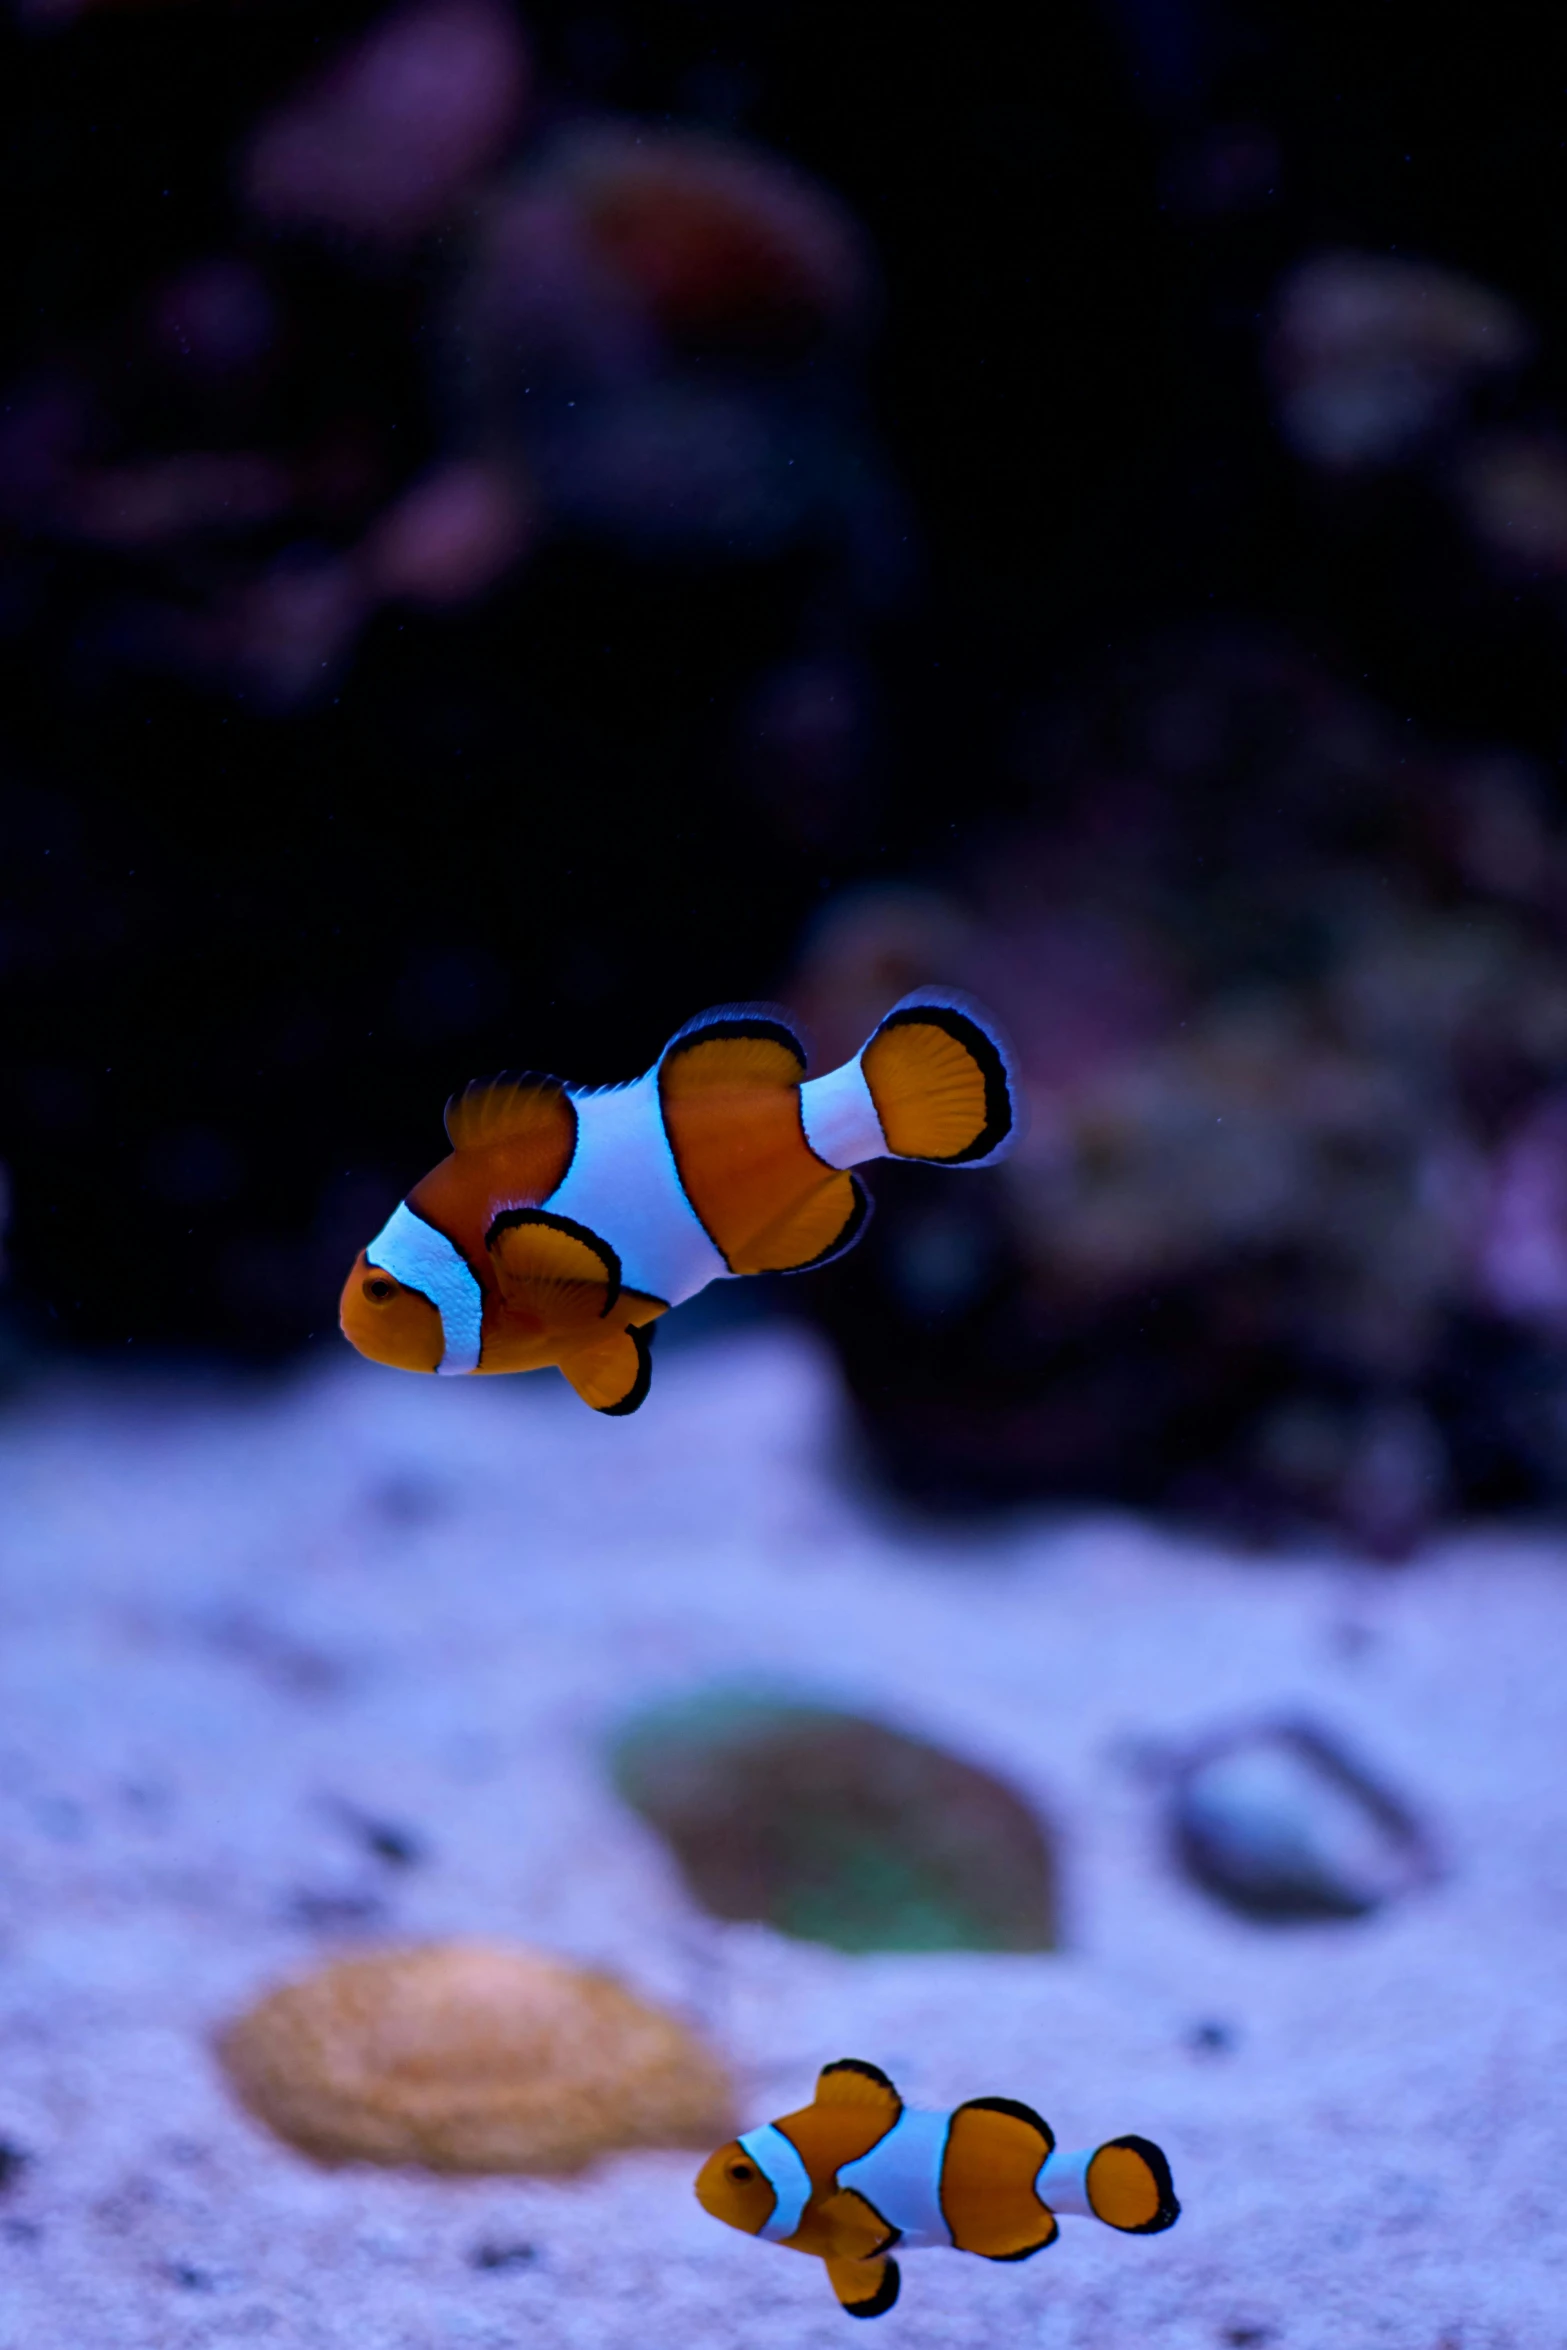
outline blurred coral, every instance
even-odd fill
[[[1494,1157],[1476,1238],[1476,1273],[1482,1296],[1499,1311],[1512,1318],[1567,1334],[1567,1098],[1558,1093],[1539,1100],[1503,1139]]]
[[[740,140],[586,115],[513,153],[529,119],[532,70],[518,23],[502,0],[410,0],[282,100],[251,135],[240,174],[246,206],[271,226],[325,238],[326,257],[278,243],[264,267],[246,238],[162,268],[109,333],[13,384],[0,417],[0,517],[33,534],[118,556],[123,567],[91,635],[100,660],[189,677],[281,713],[325,699],[378,608],[391,601],[437,612],[486,598],[550,539],[589,538],[644,557],[771,561],[806,545],[828,557],[856,596],[897,572],[892,498],[861,409],[860,363],[873,276],[865,240],[845,206],[791,165]],[[317,372],[323,268],[340,301],[364,300],[430,409],[424,432],[398,442],[374,415],[379,383],[353,394]],[[806,832],[832,833],[853,780],[825,776]],[[857,717],[846,694],[838,759],[858,760]]]
[[[188,534],[216,530],[243,530],[281,515],[291,503],[293,486],[286,469],[260,452],[193,452],[81,473],[73,484],[64,510],[77,535],[100,544],[125,548],[153,547]]]
[[[854,552],[877,542],[887,492],[859,410],[857,346],[868,314],[871,277],[864,241],[844,207],[790,166],[733,140],[605,123],[566,132],[491,197],[447,316],[449,368],[470,444],[488,451],[513,450],[537,487],[543,512],[559,525],[657,555],[693,550],[733,560],[766,556],[807,538]]]
[[[408,487],[378,519],[361,549],[360,568],[369,592],[378,599],[400,598],[437,607],[460,603],[489,589],[527,547],[531,521],[530,505],[515,469],[474,461],[447,461]]]
[[[1534,342],[1527,321],[1505,297],[1458,273],[1431,263],[1378,253],[1325,253],[1294,268],[1277,293],[1268,354],[1285,435],[1301,456],[1331,472],[1349,472],[1396,462],[1457,416],[1464,393],[1482,378],[1520,366]]]
[[[352,561],[316,546],[300,543],[199,613],[170,623],[171,640],[192,670],[213,673],[277,711],[297,707],[326,689],[372,608],[365,584]]]
[[[633,2146],[705,2146],[726,2135],[732,2098],[723,2071],[682,2025],[611,1980],[530,1951],[478,1943],[449,1943],[391,1949],[336,1962],[267,1996],[223,2033],[218,2050],[231,2083],[246,2106],[275,2133],[322,2161],[412,2164],[447,2172],[574,2172],[610,2151]]]
[[[960,981],[992,1003],[1014,1032],[1031,1098],[1031,1132],[986,1191],[941,1198],[916,1169],[881,1172],[878,1220],[862,1250],[820,1286],[873,1438],[900,1477],[952,1496],[1091,1489],[1201,1499],[1263,1522],[1327,1513],[1373,1550],[1399,1553],[1446,1502],[1567,1488],[1561,1465],[1517,1421],[1500,1315],[1553,1332],[1567,1307],[1567,1144],[1557,1076],[1567,1051],[1567,833],[1538,777],[1519,761],[1436,752],[1276,641],[1223,633],[1157,648],[1088,694],[1040,758],[1037,812],[973,865],[950,896],[867,893],[834,906],[809,939],[792,994],[842,1051],[893,992],[921,980]],[[1465,1339],[1476,1316],[1495,1332],[1489,1354]],[[1567,1356],[1551,1375],[1567,1402]]]
[[[565,160],[565,176],[589,238],[669,336],[760,351],[797,346],[828,330],[853,326],[864,317],[869,285],[868,261],[861,236],[845,209],[793,167],[733,142],[690,133],[620,136],[605,132],[579,142]]]
[[[700,133],[605,122],[576,128],[555,141],[490,207],[477,246],[463,310],[474,329],[498,338],[523,334],[522,359],[568,355],[581,368],[648,355],[647,334],[755,358],[788,358],[825,335],[862,325],[870,298],[871,270],[865,239],[845,207],[794,167],[741,142]]]
[[[157,288],[152,305],[154,332],[165,353],[179,363],[215,380],[243,374],[265,360],[279,337],[281,322],[277,300],[258,269],[235,255],[217,255],[183,268]]]
[[[1559,433],[1511,431],[1488,434],[1465,450],[1455,470],[1458,503],[1480,544],[1507,573],[1557,582],[1567,579],[1567,443]]]
[[[393,247],[418,237],[444,217],[458,196],[495,162],[518,126],[529,94],[532,71],[517,18],[501,0],[415,0],[385,16],[308,86],[290,96],[258,127],[243,165],[246,200],[261,217],[277,225],[331,231]]]

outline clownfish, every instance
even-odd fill
[[[446,1374],[559,1368],[579,1395],[601,1413],[628,1414],[644,1401],[650,1381],[649,1324],[718,1278],[822,1266],[854,1245],[867,1224],[871,1200],[852,1168],[882,1156],[964,1167],[992,1163],[1008,1150],[1018,1130],[1020,1095],[1012,1060],[989,1017],[965,998],[927,989],[901,999],[850,1063],[807,1081],[805,1049],[787,1015],[763,1005],[718,1006],[686,1024],[641,1079],[594,1090],[531,1074],[472,1083],[445,1106],[451,1153],[419,1182],[357,1259],[341,1295],[340,1327],[359,1353],[384,1366]]]
[[[884,2314],[898,2299],[900,2278],[891,2248],[950,2247],[996,2261],[1020,2262],[1055,2242],[1060,2214],[1090,2215],[1126,2233],[1153,2234],[1172,2226],[1180,2212],[1165,2154],[1148,2140],[1131,2134],[1078,2153],[1058,2153],[1050,2126],[1026,2104],[1004,2097],[973,2098],[949,2113],[907,2108],[888,2077],[876,2065],[847,2058],[822,2069],[812,2104],[730,2142],[710,2157],[697,2178],[694,2192],[706,2211],[734,2228],[821,2259],[838,2300],[849,2316],[868,2319]]]

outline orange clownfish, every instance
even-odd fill
[[[452,1153],[423,1178],[358,1258],[341,1295],[340,1326],[359,1352],[384,1366],[438,1373],[523,1371],[555,1365],[590,1406],[613,1415],[636,1410],[650,1384],[648,1324],[719,1277],[820,1266],[851,1247],[863,1231],[872,1203],[852,1168],[882,1156],[974,1167],[1000,1158],[1016,1137],[1021,1099],[1011,1059],[989,1018],[966,998],[924,989],[896,1005],[852,1062],[807,1081],[805,1050],[786,1014],[761,1005],[719,1006],[685,1025],[643,1077],[622,1086],[586,1090],[532,1074],[471,1084],[445,1108]]]
[[[840,2304],[853,2318],[879,2317],[898,2299],[899,2273],[891,2248],[950,2247],[997,2261],[1022,2261],[1055,2241],[1060,2213],[1092,2216],[1130,2234],[1161,2233],[1180,2216],[1168,2164],[1160,2148],[1139,2136],[1124,2136],[1082,2153],[1057,2153],[1051,2128],[1029,2106],[1004,2097],[981,2097],[945,2113],[907,2108],[888,2077],[874,2065],[849,2059],[824,2067],[811,2105],[729,2142],[705,2163],[694,2188],[703,2209],[732,2227],[822,2259]]]

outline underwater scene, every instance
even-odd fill
[[[0,0],[0,1842],[0,2350],[826,2350],[865,2321],[908,2350],[1567,2350],[1567,174],[1562,33],[1519,7],[1476,17],[1284,0],[1080,0],[971,18],[771,0]]]

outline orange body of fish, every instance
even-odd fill
[[[1165,2154],[1147,2139],[1130,2134],[1078,2153],[1059,2153],[1051,2129],[1030,2106],[1001,2096],[972,2099],[948,2113],[907,2108],[886,2074],[874,2065],[850,2058],[823,2068],[812,2104],[722,2146],[703,2167],[694,2190],[704,2209],[727,2225],[821,2259],[841,2306],[854,2318],[878,2317],[896,2303],[901,2279],[892,2249],[943,2246],[997,2261],[1020,2262],[1056,2241],[1061,2214],[1090,2216],[1128,2234],[1153,2235],[1172,2226],[1180,2211]]]
[[[649,1325],[714,1279],[819,1266],[853,1245],[869,1217],[870,1198],[853,1169],[881,1156],[959,1167],[987,1164],[1005,1154],[1019,1130],[1020,1094],[1008,1049],[982,1009],[954,993],[927,989],[896,1004],[851,1063],[808,1079],[805,1049],[786,1015],[768,1006],[723,1006],[687,1023],[643,1078],[597,1091],[534,1075],[471,1085],[446,1106],[451,1154],[421,1180],[355,1262],[341,1297],[340,1326],[360,1353],[391,1368],[450,1374],[559,1368],[587,1403],[611,1415],[635,1410],[649,1389]]]

